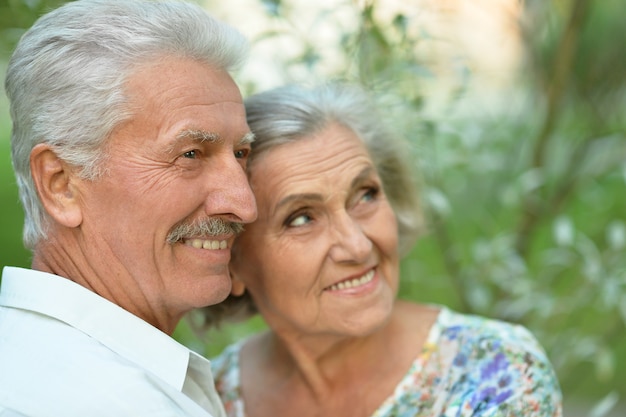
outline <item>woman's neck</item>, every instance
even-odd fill
[[[395,308],[392,316],[374,332],[360,337],[315,334],[309,335],[296,334],[279,329],[265,334],[259,341],[263,346],[264,359],[267,369],[278,377],[306,387],[315,400],[326,402],[333,391],[356,382],[362,383],[381,362],[381,358],[388,356],[388,352],[392,351],[392,343],[398,340],[399,318]]]
[[[436,315],[423,314],[412,307],[395,307],[390,320],[374,333],[363,337],[342,338],[316,335],[307,337],[291,335],[284,332],[267,332],[252,339],[245,345],[241,353],[242,383],[247,412],[257,411],[249,415],[277,415],[290,416],[327,415],[364,416],[371,415],[392,392],[421,350],[425,337]],[[257,413],[261,406],[274,409],[267,413]],[[270,399],[271,393],[281,393],[276,398]],[[306,413],[298,410],[312,410]]]

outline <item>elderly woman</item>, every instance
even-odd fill
[[[383,128],[384,117],[378,115],[365,94],[355,87],[335,84],[309,89],[287,86],[253,96],[246,101],[248,122],[256,137],[248,167],[249,179],[258,203],[258,221],[248,226],[235,243],[231,262],[232,294],[223,304],[206,309],[206,320],[213,325],[223,318],[260,313],[269,328],[229,347],[212,363],[216,384],[230,417],[343,416],[555,416],[561,415],[561,394],[553,369],[535,338],[524,327],[481,317],[459,314],[443,306],[418,304],[397,300],[400,258],[410,250],[420,228],[420,212],[406,147]]]

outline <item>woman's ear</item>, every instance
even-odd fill
[[[42,205],[50,217],[63,226],[72,228],[79,226],[82,222],[82,214],[76,190],[72,183],[73,173],[68,165],[58,157],[48,144],[37,144],[30,153],[30,169],[33,180]]]
[[[235,276],[237,275],[233,273],[232,268],[230,268],[230,274],[232,283],[231,290],[231,295],[236,296],[240,296],[244,294],[245,290],[245,284]]]

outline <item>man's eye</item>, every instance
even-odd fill
[[[195,159],[197,156],[197,152],[196,150],[192,150],[184,153],[183,156],[185,158],[191,159]]]
[[[237,159],[242,159],[246,158],[249,154],[250,150],[248,149],[242,149],[234,151],[234,154]]]

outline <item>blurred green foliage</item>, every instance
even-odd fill
[[[25,30],[42,14],[62,4],[68,2],[63,0],[0,0],[0,55],[7,56],[13,48]]]
[[[0,224],[1,231],[0,238],[0,267],[7,265],[27,267],[30,265],[30,254],[22,245],[21,235],[23,218],[10,158],[10,121],[8,107],[4,93],[4,88],[1,89],[3,93],[0,102]],[[17,42],[26,29],[43,13],[65,2],[61,0],[0,0],[0,73],[4,82],[4,70],[6,66],[6,60]]]
[[[566,399],[585,399],[599,404],[589,415],[600,417],[619,400],[626,400],[626,150],[626,58],[623,42],[626,37],[626,25],[622,25],[623,4],[622,0],[527,0],[517,22],[523,43],[523,63],[510,86],[488,104],[477,99],[469,68],[461,72],[444,105],[429,111],[428,85],[437,79],[435,66],[418,51],[430,39],[427,30],[415,31],[414,17],[401,13],[383,18],[379,12],[382,1],[339,2],[353,10],[358,25],[341,27],[341,54],[346,65],[325,76],[353,80],[377,91],[395,126],[414,143],[416,165],[420,168],[429,229],[403,264],[400,297],[419,301],[446,304],[460,311],[486,315],[524,324],[534,332],[545,347],[558,372]],[[287,25],[270,28],[253,42],[257,45],[285,35],[301,46],[299,57],[283,61],[285,81],[299,81],[319,74],[321,42],[313,32],[291,31],[296,26],[295,0],[260,0],[270,20]],[[28,255],[20,246],[21,217],[8,154],[9,125],[5,103],[0,118],[0,200],[2,204],[2,264],[28,265]],[[199,336],[192,330],[193,317],[178,328],[174,337],[212,357],[225,345],[265,326],[259,318]],[[1,48],[7,48],[45,7],[61,1],[22,1],[0,5]],[[246,80],[246,95],[259,89],[254,80]]]
[[[23,212],[19,201],[16,182],[13,173],[10,155],[10,121],[7,101],[3,91],[3,95],[0,101],[0,230],[3,230],[0,234],[0,268],[6,265],[10,265],[26,267],[30,266],[30,254],[22,245],[22,234]],[[0,66],[0,74],[4,80],[4,65]]]

